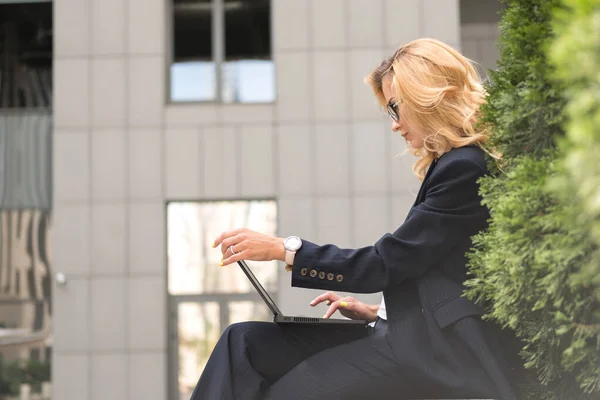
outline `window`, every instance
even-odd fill
[[[51,107],[52,93],[52,2],[9,2],[5,4],[0,0],[0,109],[47,109]]]
[[[0,0],[0,175],[0,283],[0,376],[0,399],[11,398],[18,395],[19,390],[31,390],[31,397],[39,396],[39,386],[46,389],[50,383],[53,337],[52,329],[53,315],[53,262],[50,242],[52,214],[51,210],[52,190],[51,173],[52,125],[51,103],[52,99],[52,65],[53,9],[50,1]]]
[[[277,214],[275,201],[261,200],[257,201],[182,202],[170,202],[167,207],[168,275],[168,287],[171,319],[169,352],[170,362],[170,398],[189,398],[206,363],[222,331],[231,323],[250,320],[259,321],[273,320],[267,307],[239,267],[235,264],[223,268],[218,266],[221,256],[219,249],[212,249],[212,242],[222,231],[244,227],[272,235],[276,235]],[[278,281],[277,262],[261,263],[247,262],[257,277],[272,296],[277,293]]]
[[[173,16],[172,63],[170,71],[170,100],[174,102],[264,103],[273,102],[275,98],[275,73],[271,53],[270,0],[171,0],[173,4]]]

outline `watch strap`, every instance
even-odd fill
[[[286,249],[285,256],[285,260],[286,264],[292,266],[294,262],[296,252]]]

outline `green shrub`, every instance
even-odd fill
[[[549,79],[551,69],[546,54],[546,49],[551,41],[551,22],[552,10],[560,0],[503,0],[507,5],[500,23],[500,35],[498,45],[500,53],[497,70],[489,70],[490,82],[487,86],[488,94],[488,104],[482,107],[482,122],[492,126],[493,133],[490,143],[503,152],[505,163],[510,164],[515,157],[527,154],[535,155],[555,146],[555,136],[564,134],[561,126],[564,101],[561,95],[562,89]]]
[[[20,392],[20,387],[22,383],[31,385],[33,393],[40,392],[42,383],[50,381],[50,365],[48,362],[29,360],[19,360],[7,362],[0,356],[0,396],[18,396]]]
[[[468,283],[470,296],[488,304],[488,317],[514,329],[526,344],[522,354],[528,368],[535,368],[544,384],[542,388],[530,387],[527,397],[535,399],[544,398],[561,400],[586,398],[580,388],[582,381],[578,379],[581,371],[588,371],[588,378],[599,372],[600,359],[592,341],[585,340],[586,324],[595,304],[590,288],[572,284],[571,277],[577,274],[590,253],[591,245],[585,230],[573,222],[574,209],[565,206],[548,187],[548,179],[556,173],[556,151],[549,150],[538,157],[524,156],[515,160],[513,168],[502,178],[484,180],[481,191],[492,214],[489,231],[474,237],[475,250],[470,255],[471,272],[475,275]]]
[[[551,50],[552,59],[557,66],[557,78],[565,85],[568,102],[567,109],[566,137],[561,142],[561,161],[564,173],[555,181],[554,187],[558,193],[569,193],[572,207],[578,210],[575,216],[577,223],[583,225],[588,231],[591,239],[595,244],[595,252],[581,272],[576,278],[595,287],[597,296],[600,300],[600,254],[597,250],[600,246],[600,60],[600,0],[564,0],[564,8],[557,11],[555,27],[559,35]]]
[[[593,220],[598,217],[596,205],[600,208],[598,162],[588,154],[582,156],[583,147],[588,152],[589,136],[582,140],[581,127],[573,132],[572,124],[567,125],[568,135],[564,131],[566,99],[570,100],[568,113],[578,112],[600,93],[590,82],[600,76],[594,71],[600,63],[590,63],[586,83],[582,81],[580,64],[588,61],[571,59],[569,66],[555,68],[547,55],[555,39],[552,21],[554,12],[561,6],[563,18],[567,12],[559,0],[508,0],[501,26],[499,70],[491,72],[488,103],[482,110],[484,122],[490,127],[493,145],[503,154],[500,172],[481,180],[481,194],[491,213],[490,228],[474,238],[474,248],[469,255],[469,265],[473,278],[467,282],[467,295],[488,306],[487,317],[513,329],[525,344],[522,354],[526,366],[537,373],[541,384],[530,386],[522,398],[567,400],[599,398],[600,350],[597,285],[591,282],[598,279],[597,242],[592,241]],[[567,59],[573,50],[565,42],[567,28],[563,28],[553,51]],[[578,120],[578,124],[599,133],[600,121],[595,113],[586,113],[588,120]],[[579,49],[586,36],[595,36],[589,41],[598,41],[600,34],[589,30],[583,35],[579,32]],[[578,89],[567,76],[569,71],[574,73],[581,84]],[[579,23],[568,16],[562,23],[574,25]],[[564,0],[569,3],[591,4],[592,0],[586,1]],[[583,161],[595,164],[584,172]],[[585,103],[573,107],[574,97]],[[582,96],[584,87],[591,89],[589,95]],[[600,19],[590,23],[598,30]],[[595,46],[595,58],[600,53]]]
[[[578,379],[585,392],[600,394],[600,164],[600,51],[600,0],[563,0],[563,6],[556,11],[554,27],[557,33],[557,39],[550,50],[551,59],[556,66],[556,78],[564,86],[568,103],[566,109],[566,137],[560,141],[561,157],[559,161],[560,173],[552,182],[551,186],[555,193],[562,198],[572,212],[570,223],[582,232],[589,251],[582,260],[577,271],[569,277],[567,282],[571,287],[589,293],[590,310],[578,319],[572,320],[570,325],[564,327],[564,331],[574,336],[574,342],[563,356],[563,363],[568,367],[578,368]]]

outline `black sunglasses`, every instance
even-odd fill
[[[388,103],[387,106],[387,111],[389,115],[394,121],[399,122],[400,118],[398,108],[399,101],[394,103]]]

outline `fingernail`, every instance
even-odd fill
[[[324,314],[322,318],[326,318],[326,314]]]
[[[216,245],[214,242],[212,245],[212,248],[215,248],[216,246]]]
[[[348,305],[348,303],[344,301],[341,301],[340,304],[340,306],[345,307],[349,306]]]
[[[223,261],[220,261],[219,264],[219,266],[223,266]]]
[[[328,300],[326,303],[327,306],[331,305],[331,301]]]

